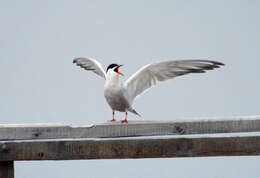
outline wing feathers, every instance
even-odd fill
[[[177,61],[170,61],[158,62],[147,65],[142,68],[133,75],[125,82],[124,86],[127,92],[128,98],[131,103],[135,98],[135,97],[139,95],[156,84],[159,81],[165,81],[176,77],[191,73],[205,73],[207,69],[208,70],[212,70],[219,67],[224,64],[220,62],[215,61],[203,60],[181,60]]]
[[[102,66],[97,60],[90,58],[77,58],[73,60],[73,63],[77,63],[75,64],[85,69],[86,70],[87,70],[91,71],[104,78],[105,80],[106,78],[106,74]]]

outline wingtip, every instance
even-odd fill
[[[78,58],[74,58],[76,59],[73,59],[73,63],[76,63]]]
[[[217,61],[214,61],[216,65],[226,66],[225,65],[225,64],[221,62]]]
[[[221,62],[219,62],[219,65],[225,66],[225,64]]]

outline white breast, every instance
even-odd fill
[[[130,106],[125,96],[124,95],[124,90],[121,83],[119,79],[119,76],[115,74],[114,76],[113,72],[110,76],[108,72],[107,78],[105,84],[104,91],[104,95],[108,103],[112,109],[113,110],[122,111],[120,112],[125,112]]]

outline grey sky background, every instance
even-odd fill
[[[125,75],[124,80],[145,64],[160,60],[193,59],[199,58],[217,60],[225,63],[226,67],[203,74],[188,75],[163,83],[152,89],[136,100],[135,105],[136,110],[143,116],[142,120],[169,120],[175,118],[200,117],[213,117],[251,115],[258,115],[260,102],[259,98],[260,84],[259,75],[260,57],[260,1],[253,1],[124,1],[58,1],[28,1],[5,1],[1,0],[0,5],[0,79],[1,83],[0,92],[0,123],[55,123],[86,124],[104,122],[112,118],[111,111],[103,96],[103,79],[72,64],[72,59],[76,57],[94,57],[106,66],[114,62],[125,65],[121,70]],[[66,161],[15,162],[16,178],[58,178],[105,177],[117,178],[126,177],[149,178],[164,177],[169,178],[173,177],[184,178],[194,177],[207,178],[242,178],[246,177],[259,178],[260,157],[219,157],[217,158],[189,158],[167,159]],[[116,113],[117,119],[123,119],[124,113]],[[140,119],[129,113],[129,120]]]

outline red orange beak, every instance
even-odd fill
[[[117,65],[115,72],[118,73],[118,74],[123,76],[123,75],[119,70],[120,67],[124,65],[119,65],[118,67]]]

